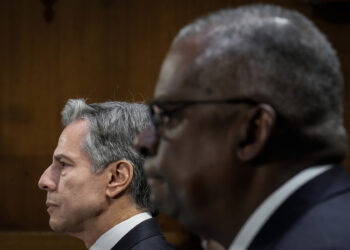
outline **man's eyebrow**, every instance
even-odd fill
[[[172,102],[176,102],[180,100],[181,100],[182,97],[180,97],[169,95],[164,94],[162,95],[161,95],[157,97],[150,101],[151,102],[155,102],[160,103],[164,102],[165,103]]]
[[[53,158],[57,161],[61,161],[63,159],[68,161],[72,163],[74,163],[74,161],[69,157],[63,154],[57,154],[56,156],[55,154]]]

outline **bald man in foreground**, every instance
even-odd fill
[[[155,91],[155,99],[149,105],[153,124],[140,135],[135,147],[147,157],[145,169],[152,192],[151,199],[162,212],[174,216],[189,229],[204,238],[214,239],[230,250],[261,249],[289,250],[332,249],[350,250],[350,179],[341,165],[347,151],[347,135],[343,125],[343,79],[336,53],[326,38],[311,21],[298,12],[271,5],[253,5],[219,11],[197,20],[182,29],[175,38],[163,64]]]

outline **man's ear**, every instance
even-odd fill
[[[238,146],[237,156],[240,161],[247,162],[256,159],[263,150],[267,142],[270,137],[276,122],[276,113],[274,109],[269,105],[265,104],[259,104],[254,108],[248,111],[246,118],[242,125],[240,129],[240,135],[241,139]]]
[[[108,172],[108,182],[106,191],[106,195],[111,198],[115,198],[116,197],[122,193],[127,189],[131,182],[133,177],[133,168],[132,164],[128,161],[124,160],[119,160],[121,161],[116,161],[109,164],[107,168]]]

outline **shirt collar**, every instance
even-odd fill
[[[144,221],[153,217],[148,213],[144,212],[131,217],[128,219],[116,225],[112,228],[99,237],[97,241],[91,246],[89,250],[93,250],[110,249],[124,236],[132,229],[139,224]]]
[[[309,181],[332,167],[332,165],[324,165],[320,166],[310,167],[300,172],[281,186],[265,199],[261,204],[248,219],[238,233],[231,244],[228,250],[246,250],[256,235],[265,223],[269,218],[286,199],[301,186]]]

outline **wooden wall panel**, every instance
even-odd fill
[[[41,173],[49,163],[62,127],[60,123],[60,111],[68,98],[85,97],[91,102],[110,100],[127,100],[140,101],[151,98],[161,64],[173,38],[179,29],[194,19],[211,11],[226,7],[257,2],[250,0],[125,0],[57,0],[53,7],[54,17],[50,24],[45,21],[43,14],[45,8],[40,0],[0,0],[0,165],[3,173],[0,177],[0,201],[0,230],[49,230],[46,209],[44,204],[45,194],[36,187]],[[336,49],[342,62],[345,79],[345,126],[350,129],[350,90],[349,86],[350,71],[350,22],[346,15],[336,17],[338,13],[350,13],[349,3],[326,11],[301,1],[283,0],[267,1],[260,2],[273,3],[300,10],[312,19],[326,33]],[[161,217],[161,223],[169,235],[175,232],[184,235],[182,231],[165,217]],[[346,160],[349,167],[350,161]]]
[[[0,245],[1,249],[16,250],[35,250],[39,249],[56,250],[82,250],[86,248],[83,242],[78,239],[74,238],[70,236],[58,234],[50,232],[0,232]]]

